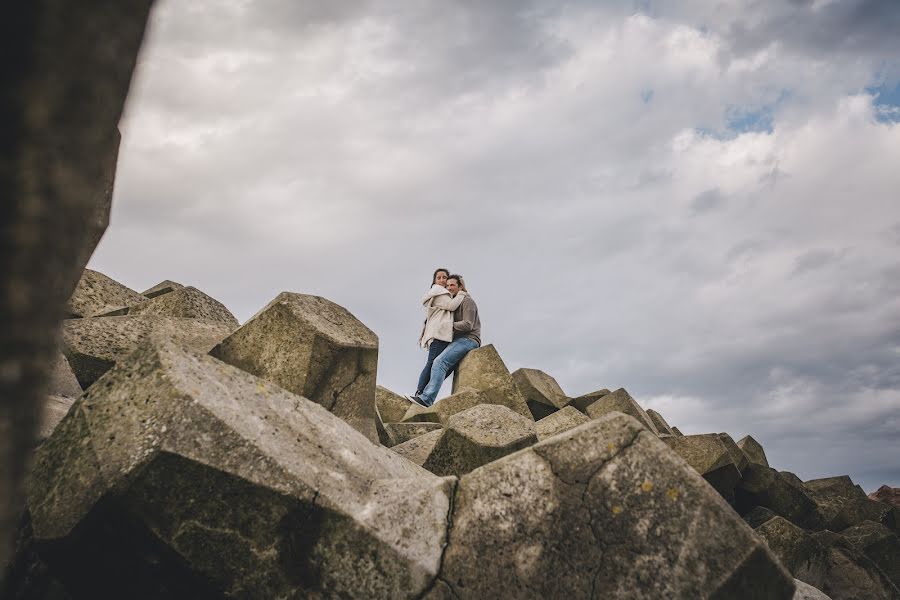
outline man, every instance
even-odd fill
[[[447,348],[434,360],[428,384],[420,396],[414,399],[420,404],[427,407],[432,406],[448,373],[461,361],[468,352],[480,346],[480,322],[477,305],[469,294],[454,312],[453,332],[453,340]],[[454,298],[461,290],[466,291],[462,277],[457,274],[451,274],[447,279],[446,287]]]

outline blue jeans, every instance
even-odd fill
[[[416,394],[420,395],[427,385],[429,381],[433,363],[436,358],[450,345],[450,342],[434,339],[429,346],[428,357],[425,365],[420,375],[416,389]]]
[[[464,357],[470,351],[478,347],[477,342],[468,338],[458,338],[451,343],[433,362],[429,381],[420,397],[424,404],[428,406],[432,405],[447,375]]]

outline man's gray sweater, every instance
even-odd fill
[[[462,303],[454,312],[454,321],[453,325],[454,335],[454,339],[465,337],[475,341],[479,346],[481,345],[480,332],[480,321],[477,306],[474,300],[470,296],[466,296]]]

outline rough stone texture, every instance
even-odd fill
[[[752,436],[748,435],[737,442],[737,446],[744,452],[749,462],[762,465],[768,467],[770,466],[763,448]]]
[[[805,486],[802,481],[797,475],[792,472],[788,471],[778,471],[787,482],[803,492],[809,496],[809,490]]]
[[[758,505],[766,507],[795,524],[805,529],[819,530],[824,528],[824,520],[815,502],[802,490],[789,483],[778,471],[758,464],[750,463],[742,473],[742,477],[735,489],[735,506],[740,514],[745,514]]]
[[[434,431],[443,429],[442,425],[436,423],[424,422],[419,423],[413,422],[411,423],[387,423],[384,425],[390,440],[390,447],[398,445],[420,436]]]
[[[168,280],[165,280],[142,292],[142,295],[149,299],[155,298],[162,295],[175,291],[184,287],[182,284]]]
[[[285,389],[315,402],[349,423],[374,443],[378,441],[375,422],[375,394],[378,351],[378,340],[376,335],[344,308],[326,299],[316,296],[283,292],[241,327],[212,350],[211,355],[257,376],[276,383]]]
[[[585,415],[572,406],[566,406],[558,411],[540,420],[535,423],[535,429],[538,439],[542,441],[560,433],[572,429],[591,420]]]
[[[402,421],[411,404],[409,400],[382,386],[378,385],[375,392],[376,405],[384,423],[397,423]]]
[[[494,399],[479,391],[466,389],[439,400],[431,407],[427,408],[407,402],[408,408],[402,420],[404,422],[431,422],[445,425],[451,416],[481,404],[487,404]]]
[[[866,494],[861,487],[853,483],[849,475],[810,480],[802,483],[804,489],[817,504],[825,519],[829,522],[835,518],[845,504],[853,500],[866,499]]]
[[[440,578],[457,598],[753,598],[790,599],[794,590],[792,580],[768,549],[689,466],[632,417],[615,412],[472,471],[460,479],[453,512],[452,528]]]
[[[459,364],[453,382],[452,391],[453,395],[466,388],[484,392],[484,403],[506,406],[515,412],[533,420],[525,400],[515,383],[509,371],[493,345],[488,345],[470,351]]]
[[[122,316],[118,317],[99,317],[67,320],[63,322],[61,333],[61,346],[82,388],[87,388],[114,365],[117,361],[131,353],[148,339],[172,339],[193,349],[206,352],[231,333],[232,328],[222,323],[201,321],[193,319],[153,316]]]
[[[717,434],[701,434],[696,435],[677,437],[665,437],[662,441],[670,448],[680,456],[692,467],[724,498],[730,502],[734,500],[734,490],[741,476],[740,471],[735,464],[732,456],[721,439]]]
[[[749,463],[747,456],[744,453],[736,444],[729,434],[725,433],[719,433],[718,436],[728,452],[737,468],[742,473]]]
[[[58,323],[67,301],[106,225],[119,142],[117,128],[144,31],[151,0],[79,3],[56,0],[5,3],[0,25],[0,60],[3,76],[0,112],[0,252],[0,377],[0,565],[5,562],[22,506],[22,483],[34,441],[50,368],[55,352]]]
[[[672,426],[672,430],[674,435],[680,437],[684,436],[684,434],[679,430],[677,426]]]
[[[144,296],[103,274],[86,268],[67,304],[67,312],[70,317],[75,318],[98,316],[115,308],[128,305],[136,305],[147,300]]]
[[[801,528],[781,517],[774,517],[755,529],[756,533],[765,541],[784,567],[796,578],[818,588],[824,585],[829,562],[829,551]]]
[[[49,395],[43,404],[40,425],[36,439],[37,442],[42,442],[48,438],[59,423],[65,416],[76,400],[72,397]]]
[[[533,444],[538,441],[532,420],[521,416],[504,406],[489,404],[482,404],[452,416],[437,443],[422,466],[433,473],[443,476],[454,475],[458,476]]]
[[[743,515],[743,518],[751,528],[757,529],[756,528],[770,520],[778,516],[775,512],[768,508],[757,506],[750,510],[750,511]]]
[[[610,393],[609,389],[604,388],[602,389],[588,393],[573,399],[570,404],[580,411],[586,414],[587,407],[598,399]]]
[[[899,600],[900,591],[873,562],[841,535],[830,531],[812,533],[812,537],[829,550],[828,565],[825,582],[820,589],[834,600]]]
[[[883,524],[894,532],[898,532],[897,513],[897,509],[889,505],[864,497],[851,500],[845,503],[835,517],[829,521],[829,529],[839,532],[849,527],[860,524],[865,521],[870,521]]]
[[[58,351],[52,366],[48,391],[49,395],[62,396],[74,399],[81,395],[82,389],[74,372],[62,351]]]
[[[802,581],[795,579],[794,581],[796,588],[795,594],[792,600],[833,600],[820,590]]]
[[[535,421],[539,420],[561,409],[568,404],[570,400],[553,377],[542,371],[535,369],[521,368],[511,374],[517,387],[525,399],[529,409]]]
[[[167,344],[150,344],[120,363],[82,397],[36,455],[35,469],[29,485],[29,504],[38,551],[76,596],[138,598],[185,597],[418,597],[437,575],[445,536],[453,481],[438,479],[389,450],[377,446],[322,407],[213,358]]]
[[[429,456],[440,438],[443,434],[443,429],[439,429],[412,439],[406,442],[392,447],[391,450],[402,456],[408,460],[420,466],[424,465]]]
[[[869,499],[885,503],[900,508],[900,488],[894,488],[887,485],[883,485],[878,490],[868,495]]]
[[[639,420],[644,426],[655,434],[659,434],[648,415],[628,393],[624,388],[620,388],[615,391],[604,395],[597,399],[587,407],[585,413],[591,418],[598,418],[611,412],[620,412],[631,416]]]
[[[239,322],[234,316],[222,303],[193,287],[184,287],[139,304],[128,307],[126,315],[152,315],[178,317],[220,322],[228,326],[233,330],[239,326]]]
[[[645,412],[653,423],[660,435],[664,434],[675,435],[675,434],[670,425],[666,421],[660,413],[652,409],[647,409]]]
[[[864,522],[844,530],[840,534],[869,558],[885,573],[895,586],[900,587],[900,539],[897,535],[884,525],[870,521]]]

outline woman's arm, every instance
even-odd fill
[[[452,298],[448,295],[442,295],[434,298],[432,304],[433,307],[449,311],[455,311],[462,303],[466,296],[466,292],[460,291],[456,296]]]

